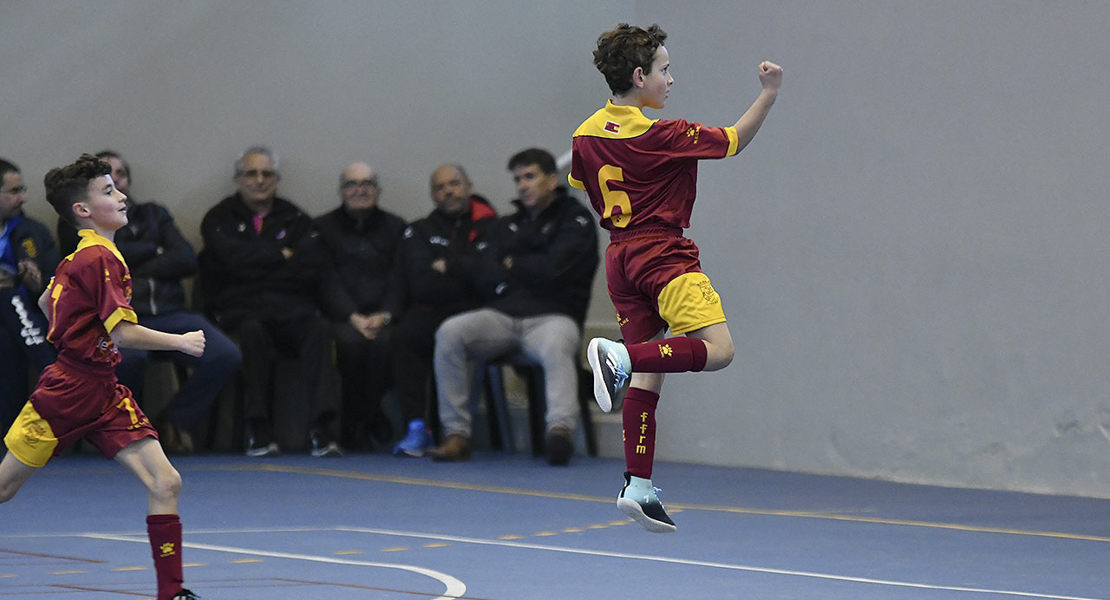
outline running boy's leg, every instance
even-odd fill
[[[170,600],[183,590],[183,580],[181,551],[182,529],[178,513],[178,500],[182,484],[180,475],[166,457],[158,441],[152,437],[145,437],[126,446],[115,455],[115,459],[137,476],[148,490],[148,507],[147,528],[156,572],[158,591],[158,600]]]
[[[37,472],[38,468],[29,466],[17,459],[11,452],[7,452],[0,463],[0,503],[4,503],[13,498],[22,486]]]

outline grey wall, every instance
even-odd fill
[[[113,146],[133,162],[136,194],[169,204],[193,240],[202,211],[231,190],[230,163],[249,143],[271,144],[283,157],[283,193],[316,214],[336,204],[335,178],[345,162],[366,157],[382,171],[385,206],[411,219],[428,211],[427,175],[441,161],[459,161],[469,168],[479,190],[504,210],[513,191],[503,165],[511,153],[530,144],[565,152],[574,127],[606,100],[605,85],[590,63],[589,49],[600,31],[621,20],[666,27],[676,83],[666,109],[648,115],[730,125],[759,93],[755,65],[767,58],[785,67],[784,90],[763,132],[739,158],[703,165],[691,236],[701,244],[706,269],[725,300],[738,359],[722,373],[671,376],[660,409],[659,458],[947,484],[1110,497],[1110,329],[1107,209],[1109,128],[1102,115],[1110,90],[1110,3],[1049,1],[787,2],[317,2],[278,9],[219,2],[14,2],[0,20],[0,110],[4,132],[0,152],[22,165],[32,190],[32,215],[54,221],[42,200],[41,174],[84,151]],[[607,326],[612,309],[599,292],[589,320]]]

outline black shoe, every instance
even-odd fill
[[[277,456],[280,452],[279,446],[272,438],[267,425],[260,423],[249,426],[249,437],[246,451],[246,455],[250,457],[262,457]]]
[[[339,446],[334,440],[329,430],[325,427],[314,427],[310,432],[311,445],[312,445],[311,455],[318,458],[329,457],[338,457],[342,456],[342,452]]]
[[[574,451],[574,446],[571,433],[565,427],[557,426],[551,429],[547,434],[545,440],[545,452],[547,461],[550,465],[557,466],[567,465]]]
[[[173,595],[173,600],[202,600],[201,598],[191,591],[183,588],[174,597]]]

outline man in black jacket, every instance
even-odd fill
[[[472,185],[464,169],[457,165],[443,165],[434,170],[430,180],[431,196],[436,207],[430,215],[413,223],[405,230],[398,252],[394,288],[405,309],[393,331],[393,365],[402,418],[407,425],[406,435],[394,448],[395,455],[420,457],[434,445],[425,422],[428,396],[427,389],[431,372],[436,330],[447,317],[479,306],[475,285],[475,246],[485,240],[485,233],[495,221],[496,213],[485,198],[473,193]]]
[[[356,162],[347,166],[340,175],[339,188],[341,206],[315,220],[315,225],[328,260],[329,269],[322,300],[325,313],[331,321],[337,347],[337,360],[342,386],[342,445],[350,449],[371,449],[371,442],[386,443],[393,437],[388,418],[381,412],[381,400],[391,383],[390,325],[397,302],[389,298],[397,293],[390,288],[390,277],[395,253],[405,228],[403,219],[378,207],[381,188],[378,175],[368,163]]]
[[[194,451],[193,436],[206,413],[228,381],[239,368],[241,357],[239,349],[227,335],[201,315],[186,309],[186,294],[181,279],[197,274],[197,260],[193,247],[183,236],[166,208],[154,202],[135,202],[130,194],[130,165],[116,151],[104,150],[95,155],[111,166],[114,186],[128,196],[127,205],[128,224],[116,232],[114,242],[127,263],[132,279],[132,304],[141,325],[161,331],[178,334],[198,330],[204,331],[206,342],[205,353],[199,358],[176,352],[159,352],[173,360],[176,365],[192,368],[192,373],[183,383],[162,414],[153,418],[163,449],[170,454],[190,453]],[[116,368],[117,379],[142,401],[146,371],[151,359],[151,351],[121,348],[121,362]],[[60,244],[66,255],[74,251],[79,240],[76,229],[63,219],[58,219],[57,231]]]
[[[573,452],[572,434],[579,418],[577,357],[594,275],[598,266],[597,226],[588,208],[569,195],[560,183],[554,158],[545,150],[534,148],[515,154],[508,163],[520,196],[515,202],[517,213],[499,220],[485,245],[480,246],[476,281],[485,307],[446,319],[437,332],[434,362],[441,420],[447,438],[431,454],[438,460],[464,460],[470,456],[471,415],[468,410],[467,361],[520,353],[542,364],[547,404],[545,450],[549,464],[566,465]]]
[[[22,207],[26,200],[26,189],[19,168],[9,161],[0,158],[0,352],[0,428],[6,432],[29,397],[32,374],[36,377],[44,368],[55,360],[55,349],[46,339],[49,324],[38,306],[38,299],[59,263],[60,256],[49,229],[41,223],[24,215]]]
[[[309,429],[313,457],[341,455],[330,426],[339,409],[330,324],[321,316],[318,303],[327,267],[309,216],[292,203],[276,195],[280,178],[278,157],[267,147],[255,146],[247,149],[235,163],[234,180],[238,191],[221,201],[202,218],[201,230],[205,246],[201,259],[201,283],[206,305],[220,327],[238,338],[243,359],[245,414],[248,427],[247,455],[253,457],[272,456],[280,452],[272,427],[274,365],[280,351],[299,359],[301,375],[313,416]]]

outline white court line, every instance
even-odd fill
[[[188,542],[181,545],[188,548],[239,554],[334,564],[396,569],[415,573],[435,579],[446,586],[445,594],[432,600],[455,600],[464,595],[467,588],[459,579],[438,571],[410,565],[371,562],[310,555],[250,549]],[[149,539],[107,534],[84,533],[79,536],[112,541],[149,543]],[[321,529],[298,529],[293,531],[321,531]],[[331,532],[338,529],[323,529]]]
[[[426,539],[481,545],[499,546],[577,554],[705,567],[750,572],[879,585],[895,587],[1001,595],[1052,600],[1101,600],[1105,599],[1004,590],[939,585],[905,582],[800,571],[740,565],[657,556],[571,548],[502,540],[494,540],[434,534],[356,527],[337,527],[333,530]]]

